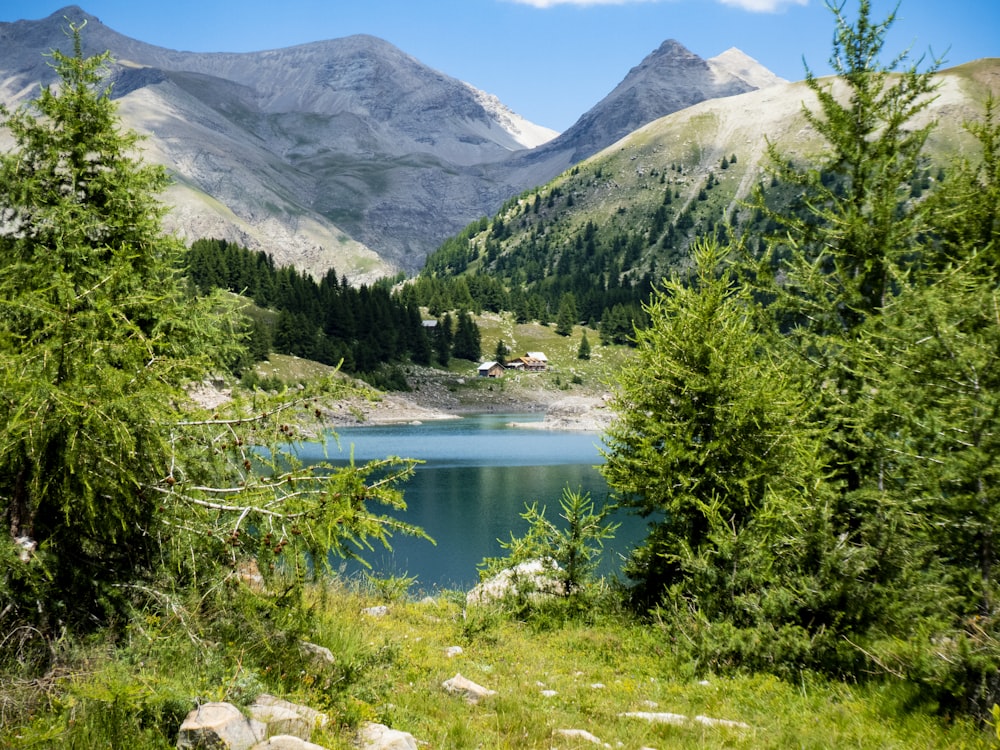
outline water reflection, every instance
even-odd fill
[[[469,588],[478,581],[477,565],[486,557],[503,553],[498,540],[525,533],[527,527],[520,515],[527,501],[547,506],[549,519],[557,520],[563,488],[586,491],[600,508],[608,501],[609,489],[596,467],[602,460],[598,434],[557,432],[509,427],[510,422],[538,419],[537,415],[486,415],[416,425],[398,425],[341,429],[326,446],[328,460],[345,463],[352,456],[359,463],[392,455],[423,460],[412,479],[402,486],[408,507],[404,519],[424,529],[437,543],[436,547],[427,541],[395,536],[391,553],[380,549],[365,556],[379,574],[418,576],[417,589]],[[621,556],[642,536],[644,525],[639,519],[620,513],[616,519],[624,524],[606,552],[602,572],[609,574],[618,570]],[[303,445],[299,453],[305,461],[323,458],[323,445]],[[347,572],[357,572],[361,567],[352,563]]]

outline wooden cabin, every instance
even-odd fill
[[[488,361],[479,365],[477,372],[479,377],[497,378],[502,377],[505,369],[505,367],[499,363],[494,361]]]
[[[507,367],[532,372],[541,372],[547,370],[547,359],[543,353],[537,352],[532,353],[530,352],[525,355],[508,361]],[[540,354],[541,356],[534,356]]]

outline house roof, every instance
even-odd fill
[[[543,362],[547,362],[547,358],[544,352],[536,351],[538,352],[527,352],[526,357],[539,360]]]
[[[543,367],[547,364],[547,360],[525,355],[510,361],[510,364],[518,363],[525,366],[536,366]]]

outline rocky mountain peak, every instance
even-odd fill
[[[569,153],[567,164],[581,161],[639,128],[659,118],[709,99],[735,95],[754,90],[756,86],[719,65],[712,65],[689,50],[677,40],[668,39],[630,70],[620,84],[562,135],[541,149],[546,155],[557,149]]]
[[[708,63],[671,38],[643,59],[613,91],[560,136],[515,114],[494,96],[429,67],[379,37],[360,35],[250,53],[194,53],[163,48],[121,35],[78,6],[71,4],[40,20],[0,23],[0,102],[13,107],[29,98],[54,75],[44,54],[55,48],[70,52],[66,24],[86,25],[81,38],[87,55],[110,51],[116,62],[113,91],[125,124],[145,135],[146,157],[167,167],[176,180],[165,200],[172,208],[165,225],[187,239],[217,237],[273,253],[276,261],[321,274],[331,267],[357,281],[397,269],[418,270],[429,253],[476,218],[495,212],[506,199],[546,181],[647,123],[704,100],[752,90],[768,71],[733,50]]]

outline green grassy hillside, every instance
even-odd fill
[[[796,196],[770,180],[768,146],[772,142],[784,156],[806,166],[816,162],[824,146],[804,118],[803,107],[815,108],[813,92],[802,82],[773,87],[726,99],[711,100],[653,122],[544,185],[510,200],[493,219],[476,223],[429,258],[424,273],[440,276],[487,274],[510,287],[540,293],[553,308],[563,292],[574,291],[593,322],[600,319],[600,306],[626,299],[644,299],[648,286],[685,264],[688,246],[694,237],[724,233],[729,226],[758,240],[771,229],[745,206],[755,186],[763,187],[770,203],[785,204]],[[1000,59],[986,59],[940,72],[935,100],[924,114],[938,123],[926,147],[926,187],[932,187],[940,169],[949,169],[954,159],[973,155],[975,140],[963,129],[966,122],[982,117],[986,97],[1000,95]],[[586,298],[599,292],[605,301],[587,305]]]
[[[324,711],[331,722],[311,739],[328,750],[350,750],[358,725],[371,720],[410,733],[426,748],[514,750],[588,748],[592,742],[563,730],[583,730],[612,748],[852,749],[994,747],[991,734],[962,721],[949,723],[910,703],[905,689],[886,684],[860,687],[809,677],[788,681],[765,675],[720,676],[698,672],[697,665],[675,658],[671,644],[685,636],[657,624],[632,622],[597,603],[586,618],[568,621],[558,607],[543,609],[526,620],[503,610],[467,608],[459,591],[416,603],[402,596],[400,583],[353,581],[311,589],[308,621],[295,619],[287,606],[267,606],[240,585],[228,585],[220,595],[234,609],[227,614],[205,601],[165,600],[133,620],[114,649],[103,643],[82,644],[65,654],[59,671],[34,680],[8,680],[0,688],[0,748],[134,747],[149,750],[173,749],[181,720],[198,702],[228,701],[245,707],[263,690]],[[475,705],[443,690],[442,683],[457,673],[497,693]],[[297,637],[332,649],[336,663],[321,668],[296,656]],[[625,713],[675,713],[678,723],[657,723]],[[365,614],[367,607],[388,605],[385,617]],[[717,726],[694,717],[734,722]],[[447,649],[457,646],[462,652],[449,657]]]

